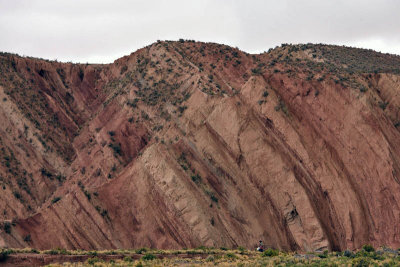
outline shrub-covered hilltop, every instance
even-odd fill
[[[385,248],[375,251],[373,247],[369,245],[365,245],[362,249],[357,252],[346,251],[342,252],[325,252],[303,254],[282,252],[272,249],[268,249],[261,253],[247,250],[241,246],[236,249],[227,249],[222,247],[218,249],[202,247],[194,249],[174,250],[154,250],[143,248],[135,250],[116,250],[94,251],[72,251],[61,249],[42,251],[38,251],[33,249],[5,250],[0,253],[0,262],[6,263],[10,266],[19,264],[18,266],[40,265],[53,266],[143,266],[399,266],[400,262],[398,251]]]
[[[180,40],[176,41],[158,41],[110,64],[82,64],[64,63],[4,53],[0,55],[0,247],[17,248],[29,247],[41,250],[58,248],[69,249],[100,250],[146,247],[157,249],[195,248],[199,246],[235,248],[240,245],[250,250],[261,239],[266,245],[284,251],[300,251],[305,252],[359,250],[365,243],[377,247],[400,247],[400,68],[400,57],[362,49],[319,44],[283,45],[264,53],[252,55],[226,45]],[[291,254],[282,254],[278,257],[296,258]],[[341,258],[350,261],[358,259]]]

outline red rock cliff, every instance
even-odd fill
[[[281,249],[310,251],[320,249],[344,250],[358,248],[367,243],[400,247],[400,57],[366,50],[324,45],[284,45],[263,54],[251,55],[224,45],[185,41],[181,42],[158,42],[107,65],[89,65],[54,62],[8,54],[0,54],[0,225],[0,247],[70,248],[95,249],[144,247],[171,248],[205,246],[244,246],[252,248],[260,238],[269,246]]]

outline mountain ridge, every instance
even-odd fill
[[[137,247],[175,248],[201,246],[251,246],[261,238],[269,246],[287,250],[354,249],[366,244],[399,246],[399,236],[395,226],[399,219],[399,190],[400,157],[399,144],[400,108],[399,83],[400,57],[352,48],[321,45],[284,45],[263,54],[253,55],[225,45],[180,40],[176,42],[157,42],[109,64],[79,64],[52,62],[0,53],[0,98],[2,102],[0,116],[4,122],[0,130],[2,159],[0,168],[1,182],[0,211],[3,229],[0,233],[0,246],[16,247],[94,249]],[[393,207],[389,211],[383,205]]]
[[[357,50],[362,51],[365,53],[374,53],[386,56],[395,57],[400,57],[400,55],[394,53],[378,51],[371,48],[359,47],[354,46],[342,45],[323,43],[283,43],[267,50],[260,52],[250,53],[237,47],[235,47],[221,43],[191,40],[192,39],[182,39],[177,40],[158,40],[155,42],[138,49],[137,49],[129,54],[120,56],[112,62],[108,63],[81,62],[75,62],[68,60],[63,60],[44,58],[37,56],[20,55],[19,53],[13,52],[0,51],[0,55],[16,56],[22,58],[37,60],[42,60],[47,62],[62,63],[66,64],[83,65],[109,65],[113,64],[120,59],[126,58],[140,50],[156,45],[160,43],[183,43],[185,42],[207,44],[211,45],[222,46],[233,48],[245,54],[255,56],[269,53],[275,49],[279,49],[283,47],[324,47],[339,48],[351,50]]]

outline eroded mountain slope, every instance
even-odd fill
[[[7,54],[1,54],[0,115],[3,123],[0,128],[1,163],[0,170],[0,218],[2,222],[0,246],[48,248],[58,247],[92,249],[143,247],[173,248],[205,246],[252,247],[260,238],[269,246],[287,250],[348,249],[358,248],[367,243],[399,247],[400,197],[399,175],[400,171],[400,82],[399,78],[400,58],[367,50],[321,45],[284,45],[261,55],[251,55],[227,46],[189,41],[175,42],[158,42],[107,65],[88,65],[53,62]]]

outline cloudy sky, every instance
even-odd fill
[[[260,53],[283,43],[324,43],[346,45],[368,48],[384,52],[400,54],[400,0],[241,0],[75,0],[0,0],[0,51],[64,61],[99,63],[109,63],[157,40],[176,40],[181,38],[222,43],[237,47],[249,53]]]

